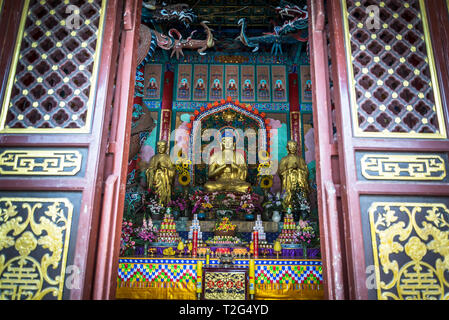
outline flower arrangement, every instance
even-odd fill
[[[243,211],[248,214],[253,214],[256,208],[257,209],[261,210],[259,203],[259,197],[260,196],[255,193],[248,194],[250,193],[242,195],[240,199],[239,210]]]
[[[275,194],[267,191],[264,203],[262,205],[264,209],[270,217],[275,211],[281,212],[283,211],[283,207],[282,203],[283,195],[282,196],[280,192],[278,192]]]
[[[187,200],[181,197],[179,197],[175,199],[170,201],[168,204],[168,207],[170,207],[178,209],[180,211],[184,211],[187,207]]]
[[[299,220],[299,221],[296,232],[294,233],[295,241],[296,243],[300,243],[304,245],[310,245],[313,240],[315,239],[316,235],[315,229],[314,228],[311,222],[307,220]]]
[[[238,200],[236,195],[233,193],[229,192],[227,193],[215,193],[213,194],[214,196],[213,200],[216,205],[223,209],[229,209],[229,208],[238,204]]]
[[[120,245],[120,255],[124,255],[130,252],[130,250],[135,250],[135,230],[131,221],[125,220],[124,220],[122,224],[122,229]]]
[[[148,193],[146,204],[147,211],[152,215],[158,215],[162,213],[163,211],[163,206],[159,203],[155,194],[154,194],[149,188]]]
[[[228,217],[223,217],[220,222],[217,222],[215,227],[215,231],[233,231],[236,229],[236,225],[233,225]]]
[[[152,242],[156,240],[157,236],[157,227],[153,225],[152,220],[149,218],[147,221],[144,216],[143,220],[142,227],[138,228],[136,228],[137,236],[139,238],[145,242]]]
[[[311,207],[306,195],[305,194],[302,190],[299,190],[293,194],[292,197],[292,211],[295,217],[295,220],[300,218],[304,219],[308,217],[310,213]]]
[[[217,193],[208,194],[201,191],[197,190],[189,198],[193,205],[192,214],[196,213],[197,210],[201,210],[202,209],[207,210],[212,208],[213,207],[212,203],[215,198],[217,194]]]

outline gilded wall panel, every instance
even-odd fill
[[[364,152],[357,152],[356,154],[358,177],[359,180],[377,181],[394,181],[411,182],[415,181],[426,182],[449,182],[447,174],[448,166],[448,158],[447,154],[437,153],[426,154],[394,153]]]
[[[435,198],[419,199],[392,197],[386,201],[376,201],[375,197],[364,196],[361,201],[364,217],[366,262],[367,266],[367,279],[366,283],[371,298],[380,300],[415,299],[420,300],[449,299],[449,207],[447,199]]]
[[[63,299],[66,271],[69,259],[69,246],[73,223],[77,220],[74,216],[74,208],[79,205],[72,202],[74,196],[64,197],[22,197],[2,192],[0,196],[0,299],[4,300],[43,299]]]
[[[28,149],[0,149],[0,175],[5,176],[74,176],[84,173],[85,162],[87,150],[83,149],[78,150],[61,148],[59,149],[38,149],[30,148]]]

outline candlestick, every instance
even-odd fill
[[[199,231],[195,230],[193,232],[193,239],[192,252],[192,256],[195,257],[197,256],[198,238],[198,232]]]
[[[257,259],[258,257],[259,250],[258,245],[258,232],[256,231],[254,231],[254,237],[253,241],[254,249],[253,248],[254,254],[254,258]]]

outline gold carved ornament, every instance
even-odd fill
[[[0,174],[5,175],[63,175],[72,176],[77,174],[81,170],[82,157],[81,152],[74,150],[19,150],[12,149],[4,151],[0,154]]]
[[[437,155],[365,155],[360,159],[361,167],[361,172],[364,178],[371,180],[443,180],[446,176],[445,160],[441,157]]]
[[[244,300],[246,297],[246,290],[245,285],[246,285],[244,272],[205,272],[204,281],[204,298],[214,300]]]
[[[0,300],[40,299],[53,297],[58,299],[62,299],[65,272],[73,208],[69,200],[64,198],[0,198]]]
[[[447,278],[449,270],[449,211],[445,204],[437,203],[402,203],[376,202],[371,205],[369,212],[375,270],[376,286],[378,299],[449,299],[449,283]]]

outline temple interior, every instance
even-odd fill
[[[141,274],[132,274],[123,266],[134,257],[187,259],[185,272],[195,269],[199,259],[206,267],[246,267],[255,262],[250,272],[256,272],[257,289],[250,296],[260,298],[276,297],[282,299],[318,298],[322,296],[319,229],[315,172],[315,158],[311,82],[308,40],[308,14],[306,2],[289,3],[285,1],[194,1],[168,5],[162,16],[153,3],[144,2],[143,6],[134,99],[127,184],[121,246],[117,298],[162,298],[168,294],[157,276],[150,279]],[[176,280],[175,298],[193,298],[195,293],[192,282]],[[132,289],[131,278],[136,276],[156,286],[153,290]],[[206,296],[219,297],[216,288],[205,288]],[[220,289],[225,298],[235,293],[232,289],[227,293]],[[270,266],[277,265],[282,269],[278,271]]]

